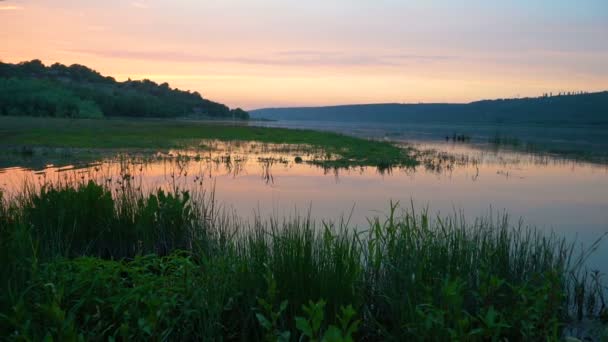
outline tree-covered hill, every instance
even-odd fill
[[[608,124],[608,91],[592,93],[564,93],[553,95],[546,94],[541,97],[529,98],[486,100],[462,104],[439,103],[435,104],[375,104],[320,107],[273,108],[254,110],[250,111],[251,117],[280,120],[303,120],[349,122],[361,122],[438,123],[447,124],[462,123],[466,124],[471,123],[496,124],[507,123],[572,124]]]
[[[248,113],[239,108],[231,110],[225,105],[205,99],[197,92],[184,91],[172,88],[166,83],[158,84],[150,80],[117,82],[114,78],[105,76],[85,66],[75,64],[68,66],[57,63],[47,67],[39,59],[16,64],[0,63],[0,115],[19,115],[69,117],[91,117],[114,116],[145,117],[179,117],[195,115],[199,117],[248,119]]]

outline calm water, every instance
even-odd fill
[[[469,219],[507,212],[515,224],[521,217],[525,224],[562,234],[588,245],[608,229],[608,167],[604,165],[564,160],[560,158],[508,151],[489,151],[443,141],[416,142],[418,148],[439,151],[428,163],[412,169],[395,169],[382,173],[374,168],[358,168],[347,170],[327,170],[305,163],[294,163],[294,155],[302,155],[305,162],[309,157],[296,151],[287,151],[285,147],[254,144],[222,145],[219,152],[171,151],[171,155],[166,154],[143,158],[109,157],[93,164],[58,166],[50,165],[34,170],[22,167],[26,163],[17,161],[13,167],[0,169],[0,188],[10,194],[20,189],[25,182],[37,184],[48,181],[94,178],[101,181],[118,182],[123,174],[128,174],[144,188],[166,187],[175,185],[184,188],[215,188],[216,199],[228,210],[233,210],[244,219],[257,215],[291,216],[310,212],[315,219],[333,221],[349,216],[352,224],[365,229],[368,217],[384,215],[388,210],[390,201],[398,201],[409,208],[411,200],[416,208],[428,208],[430,212],[445,215],[461,212]],[[608,243],[603,243],[601,248],[590,261],[589,266],[607,273]]]
[[[514,148],[520,150],[533,150],[537,152],[554,152],[558,151],[563,155],[591,160],[597,162],[608,163],[608,128],[604,125],[566,125],[549,126],[538,124],[518,124],[502,125],[480,124],[465,124],[391,123],[368,123],[317,121],[271,121],[267,122],[253,122],[254,125],[271,127],[304,128],[337,132],[366,138],[387,139],[401,141],[445,141],[445,136],[466,135],[470,145],[480,148],[496,147],[494,142],[499,139],[502,148]]]

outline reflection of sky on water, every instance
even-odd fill
[[[233,147],[227,152],[187,153],[191,158],[166,158],[154,157],[143,160],[113,158],[97,164],[78,168],[68,166],[47,168],[42,173],[20,168],[7,168],[0,171],[0,186],[8,193],[20,188],[26,179],[33,182],[93,178],[119,180],[121,174],[129,173],[137,184],[149,189],[174,184],[182,188],[199,187],[202,179],[204,189],[215,185],[217,200],[227,208],[235,210],[240,217],[251,218],[257,212],[262,215],[293,216],[295,212],[305,214],[310,207],[314,219],[336,220],[349,215],[354,205],[351,223],[365,229],[368,216],[382,215],[388,211],[390,200],[399,201],[405,206],[409,206],[412,199],[417,208],[429,207],[430,212],[446,215],[462,210],[468,219],[493,213],[508,212],[514,224],[522,217],[525,224],[555,231],[588,244],[608,230],[608,167],[511,152],[496,152],[475,150],[462,145],[430,143],[418,147],[429,148],[464,157],[442,162],[442,168],[421,165],[414,170],[397,169],[381,174],[374,168],[356,168],[348,170],[327,170],[304,163],[294,163],[295,151],[281,151],[249,145]],[[604,243],[589,264],[608,274],[608,267],[601,262],[608,256],[608,243]],[[311,157],[302,154],[305,161]]]
[[[454,122],[446,123],[427,123],[409,122],[405,118],[403,122],[342,122],[320,121],[291,121],[287,120],[254,122],[250,124],[258,126],[293,128],[304,128],[336,132],[365,138],[384,139],[395,141],[413,142],[418,141],[425,143],[434,142],[445,142],[447,137],[451,139],[454,135],[466,135],[468,145],[487,150],[510,150],[514,149],[520,151],[549,152],[569,158],[591,160],[605,164],[608,159],[608,131],[604,125],[559,125],[549,126],[541,124],[502,124],[458,123]]]

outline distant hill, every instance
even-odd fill
[[[215,118],[234,118],[247,119],[249,114],[239,108],[231,110],[225,105],[205,99],[199,93],[170,88],[167,83],[158,84],[150,80],[117,82],[114,78],[105,76],[85,66],[75,64],[68,66],[57,63],[47,67],[39,59],[16,64],[0,63],[0,115],[17,115],[71,117],[95,117],[110,116],[145,117],[174,117],[191,116]]]
[[[278,120],[304,120],[346,122],[385,122],[450,123],[486,123],[490,124],[511,123],[598,124],[608,124],[608,91],[592,93],[564,94],[532,98],[486,100],[463,104],[376,104],[317,107],[278,108],[259,109],[250,111],[251,117]]]

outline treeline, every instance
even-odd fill
[[[248,119],[248,113],[239,108],[231,110],[225,105],[205,99],[197,92],[184,91],[172,88],[166,83],[158,84],[150,80],[117,82],[114,78],[105,76],[85,66],[75,64],[68,66],[57,63],[47,67],[39,59],[17,64],[0,63],[0,115],[22,115],[68,117],[90,117],[113,116],[144,117],[181,117],[194,115],[198,117]]]
[[[444,123],[448,124],[475,123],[491,124],[508,123],[536,123],[583,124],[608,124],[608,91],[603,92],[575,94],[564,94],[531,98],[486,100],[463,104],[438,103],[434,104],[372,104],[317,107],[281,108],[260,109],[249,112],[253,117],[280,120],[304,120],[350,122],[389,122],[412,123]]]
[[[67,117],[103,117],[102,111],[96,103],[90,100],[83,99],[79,97],[67,88],[60,87],[47,80],[11,78],[0,78],[0,113],[4,115],[19,116],[23,115],[38,116]]]

